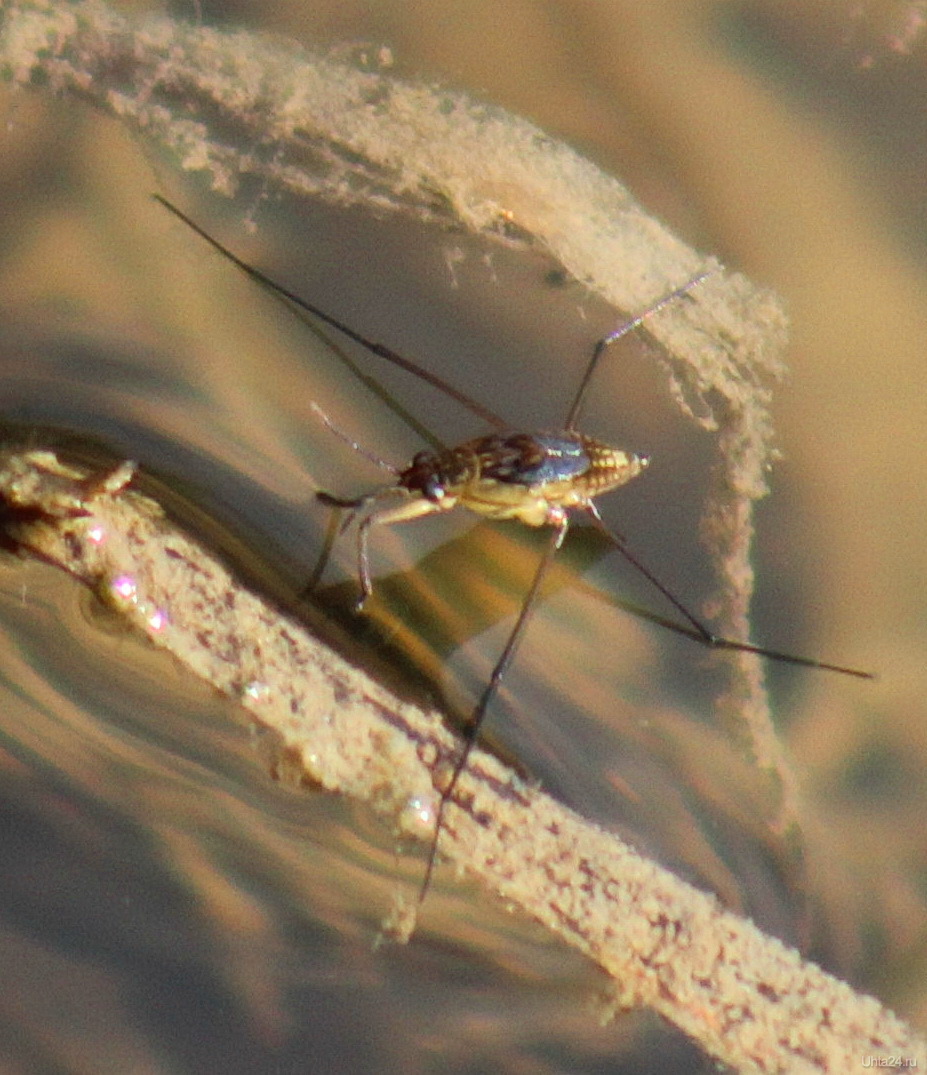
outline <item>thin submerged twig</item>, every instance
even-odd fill
[[[618,1004],[651,1007],[696,1039],[712,1055],[745,1071],[843,1073],[868,1056],[927,1057],[927,1045],[873,998],[863,996],[669,872],[519,778],[498,760],[476,747],[455,799],[448,804],[441,852],[599,964],[613,978]],[[133,626],[279,735],[290,756],[316,785],[369,803],[400,831],[423,837],[418,813],[433,797],[433,773],[460,749],[438,714],[404,703],[305,630],[246,589],[206,550],[170,524],[153,500],[125,489],[134,471],[127,463],[99,476],[64,465],[50,452],[9,453],[0,464],[0,494],[8,510],[7,533],[23,549],[59,566],[89,585]]]

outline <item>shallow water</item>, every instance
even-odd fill
[[[602,1030],[589,1007],[604,982],[578,957],[443,869],[410,947],[373,946],[397,885],[414,892],[422,871],[421,849],[402,847],[366,809],[272,778],[271,746],[237,709],[125,631],[77,584],[46,566],[6,556],[0,564],[5,867],[0,874],[0,944],[6,969],[2,1050],[10,1071],[646,1071],[695,1070],[695,1053],[652,1017],[636,1014]],[[805,831],[813,877],[802,877],[791,834],[773,831],[762,781],[721,733],[710,703],[717,678],[699,650],[632,619],[609,603],[614,592],[653,605],[643,586],[581,535],[563,553],[582,578],[563,578],[536,618],[491,717],[490,735],[546,788],[792,941],[812,937],[818,958],[915,1009],[914,971],[892,961],[874,939],[863,959],[862,926],[897,938],[918,936],[916,818],[917,703],[889,657],[891,640],[862,623],[889,584],[834,540],[826,500],[863,499],[839,468],[825,469],[827,427],[850,409],[854,378],[839,364],[815,379],[811,299],[798,302],[800,399],[783,406],[792,464],[763,517],[759,639],[841,660],[855,632],[825,625],[855,617],[868,642],[845,657],[871,656],[889,683],[875,692],[773,669],[776,704],[817,804]],[[314,567],[327,517],[312,498],[317,486],[350,496],[381,478],[313,420],[312,398],[379,454],[401,464],[421,443],[361,390],[303,328],[147,200],[150,166],[116,128],[63,101],[45,111],[28,98],[6,138],[31,150],[7,154],[5,199],[19,211],[4,257],[1,379],[4,419],[18,435],[141,462],[144,487],[272,593],[297,591]],[[241,225],[253,201],[230,205],[187,191],[187,208],[238,251],[361,330],[437,370],[528,428],[557,426],[591,345],[617,318],[573,285],[555,287],[545,257],[354,212],[261,205],[256,236]],[[358,633],[374,646],[400,645],[463,713],[497,655],[538,545],[535,534],[447,517],[375,535],[378,599]],[[710,572],[695,531],[713,445],[673,416],[658,369],[636,343],[607,370],[585,425],[655,457],[649,473],[608,502],[606,517],[693,606],[705,596]],[[370,369],[450,442],[482,431],[451,404],[372,361]],[[343,608],[353,591],[352,541],[341,542],[319,601]],[[34,174],[55,174],[67,200],[25,193]],[[177,181],[169,164],[158,163],[159,184]]]

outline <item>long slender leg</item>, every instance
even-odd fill
[[[561,547],[569,525],[569,518],[565,516],[557,525],[542,556],[518,616],[503,650],[475,707],[470,720],[463,733],[464,741],[461,751],[456,760],[449,780],[441,795],[436,814],[434,835],[418,897],[419,907],[423,902],[429,889],[436,862],[440,836],[446,809],[478,738],[479,732],[487,711],[514,656],[556,551]]]
[[[315,591],[328,564],[336,540],[350,525],[358,511],[373,499],[377,494],[370,494],[354,499],[339,498],[323,491],[318,491],[315,496],[320,502],[333,509],[320,556],[312,575],[301,592],[303,596],[311,595]],[[339,519],[342,512],[347,512],[343,520]]]
[[[309,579],[301,592],[302,596],[307,596],[315,592],[330,560],[336,541],[353,517],[354,512],[350,511],[344,523],[340,517],[343,509],[333,505],[333,509],[330,515],[322,548],[316,565]]]
[[[373,505],[372,510],[359,523],[357,538],[357,569],[361,593],[356,605],[357,612],[361,610],[373,591],[369,559],[369,530],[372,525],[393,525],[447,509],[438,503],[419,496],[411,496],[407,490],[400,486],[390,486],[352,500],[339,498],[321,491],[316,494],[318,500],[332,508],[349,510],[351,514],[342,528],[342,533],[353,518],[355,513],[365,507]],[[399,504],[383,503],[399,497]]]
[[[291,308],[295,307],[308,313],[347,336],[374,354],[385,359],[434,386],[495,428],[504,429],[508,427],[508,423],[489,409],[438,376],[426,370],[389,348],[360,334],[340,320],[328,314],[242,260],[161,195],[154,193],[153,198],[178,218],[244,273],[267,289]]]
[[[368,540],[369,529],[376,517],[375,513],[362,520],[358,527],[357,534],[358,575],[361,588],[361,593],[355,606],[358,613],[362,610],[373,590],[373,586],[370,571]]]
[[[615,331],[603,338],[597,343],[568,412],[564,428],[568,430],[574,430],[594,373],[606,349],[639,326],[650,317],[688,292],[712,273],[708,270],[700,273],[675,290],[663,296],[650,306],[623,324]]]
[[[378,512],[374,511],[358,524],[357,537],[357,570],[361,593],[356,603],[356,611],[361,611],[373,590],[369,563],[368,540],[368,533],[370,525],[377,520]],[[319,491],[316,495],[319,501],[336,510],[348,510],[349,514],[338,532],[343,533],[353,520],[358,510],[376,500],[380,496],[392,494],[395,490],[391,486],[389,489],[350,500],[336,497],[324,491]]]
[[[714,634],[678,600],[675,596],[629,548],[626,543],[606,526],[594,504],[590,503],[585,506],[586,512],[600,531],[634,568],[658,590],[691,626],[686,626],[658,616],[648,614],[647,618],[668,630],[691,639],[696,642],[711,649],[720,649],[752,653],[780,662],[830,671],[865,679],[875,679],[874,674],[856,669],[766,648]]]
[[[714,636],[630,550],[625,541],[605,524],[595,503],[589,502],[586,506],[585,510],[601,533],[615,546],[635,569],[649,581],[692,626],[695,636],[706,644],[710,644]]]

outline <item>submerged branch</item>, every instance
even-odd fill
[[[867,1058],[927,1057],[926,1044],[873,998],[861,995],[666,870],[524,782],[490,754],[476,749],[447,810],[441,842],[443,854],[596,962],[612,977],[620,1006],[652,1008],[697,1040],[708,1053],[745,1072],[839,1073],[854,1070]],[[0,493],[8,509],[7,534],[23,548],[84,580],[130,624],[225,695],[236,699],[260,725],[274,730],[309,779],[327,789],[368,803],[399,831],[422,837],[421,806],[435,801],[436,789],[460,746],[438,715],[402,702],[295,622],[241,586],[206,550],[171,525],[153,500],[125,489],[134,472],[130,464],[98,476],[64,466],[48,451],[7,455],[0,467]]]

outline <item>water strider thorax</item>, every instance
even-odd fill
[[[620,450],[578,432],[530,434],[517,432],[487,435],[440,452],[421,451],[399,477],[399,486],[432,502],[439,511],[459,505],[491,519],[517,519],[533,527],[559,523],[568,509],[585,506],[597,496],[627,483],[647,466],[648,457]]]

